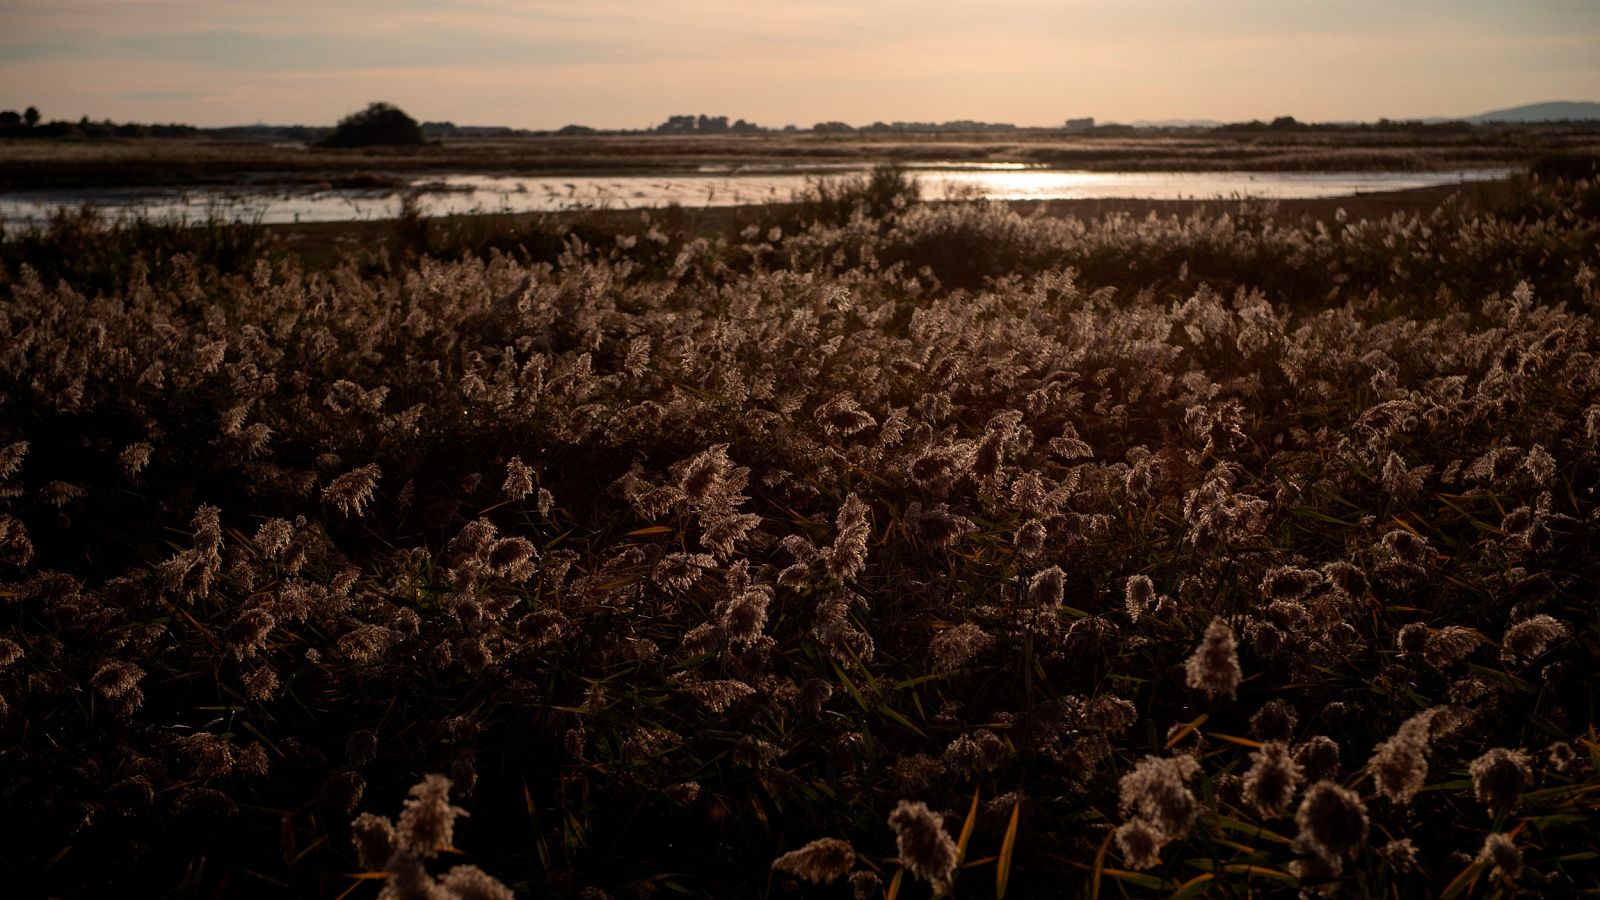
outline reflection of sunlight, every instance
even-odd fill
[[[831,176],[856,174],[865,171],[860,163],[807,161],[798,163],[775,162],[728,164],[700,164],[695,169],[696,173],[710,175],[760,175],[825,174]],[[910,161],[898,164],[903,168],[910,170],[998,171],[1036,169],[1042,167],[1038,164],[1011,162],[927,161]]]
[[[1252,196],[1273,199],[1332,197],[1506,178],[1510,170],[1489,169],[1442,172],[1277,173],[1273,172],[1094,172],[1045,169],[1018,163],[927,163],[910,165],[926,199],[977,197],[995,200],[1149,199],[1158,200]],[[425,207],[430,214],[456,214],[491,208],[513,212],[552,211],[582,205],[645,208],[670,204],[714,206],[787,199],[816,182],[818,165],[801,172],[797,167],[744,167],[736,175],[725,171],[665,178],[659,174],[631,176],[570,176],[561,180],[529,181],[526,177],[475,174],[417,177],[409,186],[442,185],[444,190],[427,191]],[[141,214],[154,219],[202,222],[210,215],[265,223],[320,222],[393,217],[399,210],[400,194],[371,191],[314,189],[298,193],[278,186],[250,190],[236,186],[223,188],[158,189],[89,189],[0,193],[0,217],[8,233],[46,222],[55,208],[91,205],[120,220]],[[834,175],[863,174],[859,164],[836,164],[826,170]]]

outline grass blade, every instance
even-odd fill
[[[1275,843],[1289,846],[1293,844],[1293,840],[1260,826],[1247,823],[1230,817],[1218,815],[1203,815],[1197,820],[1204,824],[1224,828],[1254,837],[1264,838]]]
[[[1194,732],[1209,719],[1209,713],[1204,713],[1175,731],[1165,744],[1168,749],[1174,747],[1189,735]]]
[[[1485,863],[1481,861],[1474,861],[1467,866],[1445,887],[1440,896],[1442,900],[1452,900],[1464,892],[1470,890],[1485,867]]]
[[[1189,900],[1202,894],[1208,889],[1210,883],[1216,877],[1210,873],[1203,873],[1180,885],[1178,889],[1171,894],[1169,900]]]
[[[996,879],[996,900],[1003,900],[1006,893],[1013,858],[1015,842],[1018,830],[1021,801],[1020,798],[1014,806],[1002,844],[997,864]]]
[[[969,841],[975,827],[979,805],[979,790],[975,788],[968,814],[962,828],[957,845],[956,866],[960,866],[966,857]]]
[[[1104,868],[1100,870],[1104,875],[1125,883],[1151,890],[1164,891],[1175,889],[1171,883],[1156,877],[1137,872],[1110,868]]]
[[[1233,874],[1242,874],[1248,877],[1263,877],[1291,884],[1297,881],[1296,877],[1288,873],[1261,866],[1246,864],[1233,864],[1223,866],[1223,871]]]
[[[1106,853],[1114,832],[1108,832],[1097,851],[1092,868],[1091,881],[1091,900],[1099,900]]]

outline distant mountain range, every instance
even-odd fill
[[[1574,121],[1589,121],[1600,120],[1600,102],[1552,101],[1497,110],[1463,118],[1467,122],[1480,123],[1500,122],[1519,123],[1542,122],[1569,120]]]

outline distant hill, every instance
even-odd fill
[[[1600,103],[1592,102],[1555,101],[1527,105],[1493,111],[1469,117],[1464,120],[1475,123],[1504,122],[1519,123],[1571,120],[1600,120]]]

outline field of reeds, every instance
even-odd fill
[[[313,265],[248,226],[166,227],[71,216],[0,242],[0,869],[9,896],[585,897],[1562,896],[1600,892],[1600,755],[1594,675],[1600,662],[1600,180],[1526,177],[1492,205],[1453,201],[1424,216],[1292,218],[1254,201],[1185,217],[1038,218],[987,202],[924,204],[903,174],[884,169],[715,233],[682,228],[664,213],[475,233],[402,220],[393,241]]]

